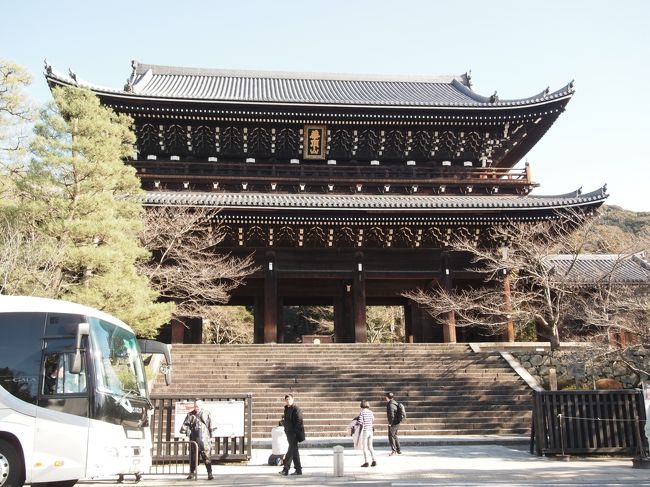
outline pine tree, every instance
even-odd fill
[[[156,303],[157,294],[150,286],[148,279],[137,272],[136,263],[150,256],[139,243],[138,236],[142,222],[141,190],[134,169],[122,162],[132,154],[135,139],[130,127],[133,121],[128,117],[116,114],[109,108],[101,106],[97,97],[89,91],[76,88],[54,88],[53,92],[54,102],[42,111],[41,118],[35,129],[35,137],[32,147],[33,156],[25,176],[18,183],[23,218],[63,251],[55,279],[47,293],[51,296],[85,304],[107,311],[128,323],[140,336],[154,336],[159,326],[169,321],[173,307],[172,303]]]

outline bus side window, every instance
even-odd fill
[[[81,394],[86,392],[86,384],[85,361],[82,357],[82,370],[80,374],[71,374],[69,370],[73,360],[73,353],[53,352],[44,355],[43,366],[43,370],[44,378],[42,395],[49,395]]]

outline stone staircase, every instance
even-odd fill
[[[360,399],[367,399],[374,413],[379,431],[386,431],[384,391],[390,390],[405,405],[408,418],[400,430],[400,435],[521,435],[529,433],[531,417],[531,390],[496,352],[474,353],[464,344],[279,344],[273,345],[178,345],[172,346],[173,364],[173,384],[168,388],[156,382],[153,392],[181,397],[199,397],[212,394],[227,395],[253,394],[253,439],[267,438],[281,417],[284,395],[291,391],[304,412],[307,437],[345,436],[347,424],[358,414]]]

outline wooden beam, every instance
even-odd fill
[[[443,323],[443,339],[445,343],[457,343],[455,314],[453,310],[450,310],[447,314],[447,319],[445,323]],[[443,263],[442,269],[444,274],[443,277],[445,288],[448,292],[452,290],[453,285],[452,278],[452,269],[448,253],[444,251],[442,259]]]
[[[259,295],[254,297],[254,344],[264,344],[264,299],[262,295]]]
[[[353,304],[354,334],[354,343],[367,343],[366,302],[365,279],[363,253],[360,252],[356,254],[356,265],[354,271],[354,277],[352,287],[353,294],[352,298]]]
[[[184,343],[185,327],[183,322],[177,318],[172,318],[171,323],[171,343]]]
[[[275,268],[274,256],[273,252],[267,252],[267,261],[265,266],[264,295],[264,343],[276,343],[278,338],[277,336],[278,318],[278,309],[277,274]]]
[[[503,283],[504,295],[504,305],[507,319],[506,328],[504,335],[504,340],[508,342],[515,342],[515,337],[514,324],[512,318],[512,301],[511,294],[510,277],[508,272],[504,270],[505,274]]]
[[[443,337],[445,343],[457,343],[456,332],[455,312],[452,310],[447,313],[447,321],[443,325]]]

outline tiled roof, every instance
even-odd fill
[[[633,255],[605,254],[572,255],[560,254],[547,257],[544,261],[547,266],[555,268],[556,274],[572,282],[580,284],[587,284],[610,279],[614,282],[625,284],[650,284],[650,264],[646,259],[644,253],[631,254]]]
[[[532,195],[520,196],[498,195],[439,195],[429,196],[407,195],[346,195],[312,194],[240,193],[152,192],[145,193],[145,205],[180,205],[217,207],[230,209],[235,208],[286,209],[299,210],[325,210],[348,211],[362,210],[379,212],[389,210],[400,212],[424,211],[443,212],[453,210],[492,210],[507,209],[511,210],[530,209],[558,209],[567,207],[598,204],[602,203],[607,197],[605,187],[588,194],[576,194],[570,197],[562,196],[540,196]]]
[[[472,91],[468,75],[431,77],[405,76],[385,76],[255,71],[214,70],[133,63],[134,70],[124,91],[107,89],[87,83],[72,73],[67,76],[46,65],[47,77],[69,84],[83,85],[97,91],[127,94],[138,97],[250,103],[347,105],[415,107],[458,107],[479,108],[528,105],[547,102],[571,96],[573,92],[572,83],[551,94],[547,89],[537,95],[524,99],[501,100],[495,95],[486,98]]]

